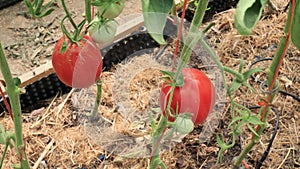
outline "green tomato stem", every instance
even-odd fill
[[[202,23],[204,16],[206,10],[208,5],[209,0],[201,0],[198,5],[195,12],[190,28],[190,29],[183,47],[181,55],[181,58],[186,64],[189,60],[190,56],[192,52],[191,48],[192,48],[191,44],[190,44],[195,34],[196,34],[200,27]]]
[[[0,42],[0,68],[7,86],[7,95],[8,93],[10,103],[13,114],[14,127],[15,131],[15,136],[16,148],[18,156],[21,162],[21,165],[23,169],[29,169],[30,167],[27,158],[27,156],[24,149],[25,149],[23,142],[22,127],[21,107],[20,102],[20,90],[14,83],[13,77],[12,76],[5,56],[2,48],[2,44]]]
[[[272,105],[272,103],[277,92],[275,93],[272,92],[274,87],[277,87],[274,85],[277,85],[276,80],[278,76],[279,70],[282,64],[284,58],[286,54],[290,41],[291,27],[294,15],[293,15],[295,7],[295,0],[291,0],[288,16],[288,20],[285,26],[285,31],[287,31],[287,35],[283,36],[280,41],[276,52],[268,72],[267,78],[269,86],[269,90],[270,92],[267,96],[267,105],[262,107],[260,111],[261,117],[261,121],[266,122],[270,109],[270,105]],[[256,129],[257,132],[259,136],[254,135],[253,133],[252,138],[252,139],[245,147],[235,162],[234,161],[233,169],[236,169],[241,165],[242,161],[253,147],[254,147],[260,138],[261,135],[266,126],[264,125],[258,125]]]
[[[92,20],[92,15],[91,12],[92,14],[91,9],[92,5],[91,4],[91,0],[85,0],[85,11],[86,19],[88,22],[89,24]]]
[[[62,28],[64,27],[65,28],[64,24],[63,26],[63,21],[67,18],[70,22],[74,29],[74,33],[72,37],[70,34],[71,33],[68,33],[66,29],[62,29],[62,30],[65,35],[67,36],[70,41],[74,43],[79,41],[80,39],[79,37],[78,39],[81,30],[78,27],[71,16],[69,10],[68,12],[68,8],[66,6],[65,0],[61,0],[62,5],[64,10],[66,14],[66,16],[62,21],[61,26]]]
[[[203,36],[201,36],[192,40],[192,34],[196,34],[195,33],[199,28],[202,22],[204,14],[208,4],[208,0],[202,0],[198,6],[196,10],[196,13],[193,19],[192,24],[190,31],[188,35],[188,38],[184,46],[184,49],[181,54],[181,58],[182,60],[177,67],[176,70],[171,87],[170,95],[166,111],[166,116],[161,116],[161,118],[155,131],[154,131],[152,136],[153,140],[153,145],[152,143],[153,150],[152,154],[150,158],[150,169],[154,169],[159,165],[163,168],[165,168],[165,166],[162,161],[161,162],[159,158],[160,146],[160,142],[163,137],[165,131],[168,126],[168,117],[170,110],[174,92],[176,86],[175,85],[174,80],[177,81],[182,71],[182,69],[189,59],[189,58],[191,54],[191,49],[190,47],[198,42]],[[180,36],[176,38],[180,39]],[[183,30],[179,30],[180,32]]]
[[[98,115],[98,112],[101,99],[102,95],[102,83],[100,78],[99,78],[96,83],[97,87],[97,93],[95,102],[93,110],[90,116],[90,120],[92,120],[92,121],[96,119],[97,119]]]

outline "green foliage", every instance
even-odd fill
[[[295,5],[294,16],[292,24],[291,37],[291,39],[294,44],[297,48],[299,51],[300,49],[300,0],[296,0]]]
[[[50,8],[51,5],[53,4],[54,0],[51,0],[44,5],[42,4],[44,4],[44,0],[34,0],[31,2],[28,0],[24,0],[24,2],[26,5],[28,9],[30,14],[34,17],[41,18],[51,14],[54,10],[54,8]]]
[[[173,0],[142,0],[142,5],[144,20],[145,25],[148,31],[153,39],[160,44],[166,44],[166,43],[163,36],[163,31],[166,24],[167,18],[168,15],[173,6]]]
[[[229,88],[230,93],[237,91],[241,86],[245,86],[246,87],[250,90],[255,93],[257,93],[257,91],[248,83],[248,79],[250,78],[252,74],[259,72],[260,72],[264,69],[262,68],[256,68],[250,69],[244,72],[242,72],[242,69],[244,65],[244,61],[242,59],[239,66],[239,68],[238,72],[237,72],[230,68],[226,67],[225,66],[225,71],[229,72],[230,73],[235,76],[235,78],[230,85]]]
[[[253,29],[261,17],[262,11],[267,1],[268,0],[240,0],[238,3],[235,15],[235,25],[238,31],[241,35],[250,35]]]
[[[183,86],[184,84],[184,78],[182,73],[179,73],[179,75],[176,79],[174,78],[175,74],[175,72],[161,70],[161,71],[163,74],[164,75],[163,78],[164,79],[168,81],[169,81],[170,79],[171,83],[175,83],[175,86]]]

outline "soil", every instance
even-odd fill
[[[106,140],[113,137],[112,127],[126,136],[146,136],[150,130],[146,124],[130,122],[120,126],[124,120],[124,114],[113,99],[121,98],[120,87],[114,86],[116,78],[133,78],[128,93],[130,102],[134,104],[139,111],[151,109],[153,113],[157,112],[157,105],[157,101],[144,96],[149,96],[149,91],[153,91],[154,95],[161,82],[157,79],[159,66],[155,69],[144,69],[144,71],[136,71],[136,76],[124,73],[120,77],[120,72],[125,71],[134,72],[139,62],[130,61],[124,65],[116,66],[116,70],[105,74],[102,79],[103,83],[103,94],[99,110],[105,119],[91,126],[86,121],[86,115],[82,112],[90,111],[92,107],[84,106],[79,107],[73,102],[80,91],[72,90],[68,95],[59,95],[51,100],[48,106],[23,115],[24,137],[29,160],[33,168],[147,168],[149,161],[143,158],[124,159],[108,150],[112,150],[96,142],[101,135]],[[60,3],[55,3],[55,12],[50,16],[40,19],[29,18],[25,4],[21,2],[13,6],[0,10],[0,39],[2,43],[14,76],[18,76],[43,64],[50,61],[53,47],[55,43],[62,34],[59,23],[64,14]],[[283,34],[283,30],[287,15],[284,10],[288,0],[274,0],[276,11],[265,10],[262,17],[251,36],[240,36],[234,27],[234,9],[217,14],[212,19],[216,24],[207,34],[206,40],[214,49],[223,64],[236,70],[239,68],[240,59],[244,60],[245,64],[242,71],[246,71],[251,63],[258,57],[270,58],[274,55],[279,39]],[[235,146],[226,151],[222,155],[223,159],[222,163],[217,163],[217,158],[220,147],[216,142],[216,133],[222,134],[225,140],[229,143],[232,138],[228,126],[231,121],[228,99],[221,97],[224,108],[218,117],[217,124],[207,123],[196,127],[193,132],[185,136],[182,141],[171,146],[162,153],[162,159],[168,168],[229,168],[235,158],[249,141],[252,135],[245,125],[241,127],[243,134],[237,137]],[[268,156],[261,168],[282,168],[287,169],[300,168],[300,137],[299,133],[300,125],[300,103],[287,95],[277,94],[274,105],[278,109],[280,120],[278,132]],[[280,75],[281,89],[300,97],[300,53],[292,44],[283,63]],[[276,121],[276,115],[272,110],[268,117],[267,126],[260,140],[244,161],[253,169],[264,152],[273,133]],[[243,87],[233,96],[235,101],[246,106],[256,106],[258,101],[262,101],[263,93],[255,94]],[[141,13],[141,1],[127,0],[125,10],[117,22],[121,23],[133,17],[132,13]],[[67,0],[72,15],[76,22],[80,22],[83,11],[83,0]],[[3,168],[10,168],[17,160],[14,149],[9,149],[5,158]],[[4,125],[5,129],[13,130],[13,122],[6,113],[0,119],[0,123]],[[205,65],[199,57],[192,55],[190,66],[201,69]],[[208,136],[202,134],[207,131],[206,126],[215,126],[216,130]],[[260,91],[259,83],[253,79],[248,81],[258,91]],[[254,66],[256,67],[266,67],[271,63],[267,61]],[[89,95],[94,96],[96,88],[91,88]],[[260,79],[264,79],[265,74],[261,73],[256,75]],[[234,78],[227,73],[226,77],[228,82]],[[4,146],[1,146],[0,152],[3,152]],[[255,108],[252,113],[259,113]],[[216,78],[212,74],[208,73],[212,78]],[[95,127],[103,127],[96,131]],[[121,139],[120,135],[114,135]]]

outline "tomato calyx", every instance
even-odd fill
[[[66,14],[66,16],[61,20],[61,24],[60,24],[63,34],[69,39],[71,43],[75,43],[80,46],[79,41],[82,40],[85,35],[85,33],[82,33],[82,30],[86,22],[86,19],[82,20],[78,25],[76,24],[71,16],[69,11],[68,10],[64,1],[65,0],[62,0],[62,5],[64,10]],[[66,19],[68,19],[74,29],[74,32],[72,33],[66,29],[65,23]],[[62,48],[60,51],[63,52],[67,49]]]
[[[175,72],[169,71],[167,71],[161,70],[162,74],[163,72],[163,77],[162,77],[171,87],[172,85],[172,83],[176,86],[180,87],[184,85],[184,77],[182,73],[182,71],[176,79],[175,79],[174,75],[175,77]]]

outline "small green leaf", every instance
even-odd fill
[[[251,75],[255,73],[263,71],[263,68],[252,68],[254,69],[247,70],[247,71],[243,73],[244,79],[246,79],[250,78]]]
[[[173,0],[142,0],[142,7],[145,25],[152,38],[157,42],[162,45],[162,44],[166,44],[166,41],[164,40],[163,33],[164,28],[166,24],[167,18],[168,15],[173,6]]]
[[[234,117],[231,122],[228,126],[229,128],[231,126],[236,122],[243,119],[243,117],[239,116],[238,117]]]
[[[296,5],[295,3],[294,17],[292,23],[291,35],[291,39],[293,43],[297,48],[299,51],[300,49],[300,0],[295,1]]]
[[[241,35],[250,35],[253,29],[259,20],[261,16],[263,8],[267,1],[268,0],[240,0],[238,3],[235,15],[235,25],[238,31]]]
[[[42,14],[37,17],[41,18],[49,15],[56,9],[53,8],[51,8],[43,14]]]
[[[255,130],[254,128],[253,130],[253,128],[248,122],[247,125],[248,128],[255,136],[260,137],[259,135]]]
[[[235,111],[239,113],[240,115],[244,117],[249,116],[249,112],[247,112],[247,111],[236,108]]]
[[[241,83],[237,81],[239,80],[235,79],[234,79],[231,84],[229,88],[230,92],[234,92],[240,88],[241,87]]]
[[[241,59],[239,67],[239,71],[237,72],[242,73],[243,65],[244,65],[244,61],[245,60]]]
[[[249,84],[247,82],[243,82],[245,83],[241,83],[246,87],[252,92],[256,94],[258,93],[255,88],[254,88]]]
[[[173,79],[173,77],[175,73],[174,72],[161,70],[162,74],[163,72],[164,77],[170,77],[170,79]]]
[[[180,114],[176,119],[174,123],[174,128],[175,126],[176,131],[182,134],[188,134],[194,130],[194,124],[191,118],[191,114],[187,113],[182,113],[184,114]]]
[[[150,121],[150,123],[152,131],[155,131],[157,126],[156,125],[155,120],[151,112],[148,113],[148,114]]]
[[[250,119],[249,117],[247,121],[252,124],[259,125],[266,124],[260,120],[257,116],[250,116]]]

